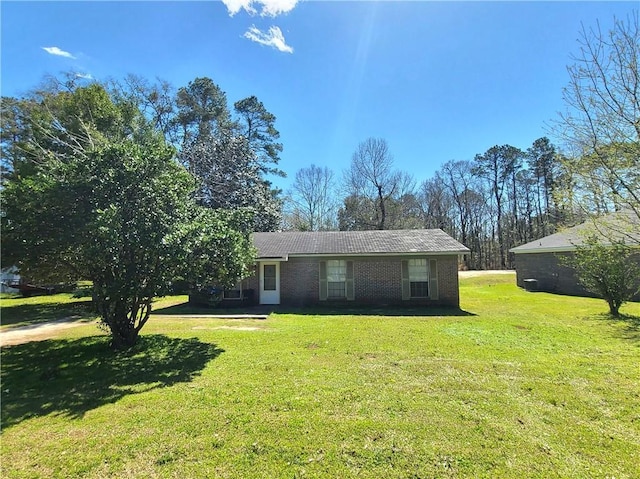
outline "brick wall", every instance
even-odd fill
[[[281,303],[290,305],[301,306],[305,306],[319,302],[319,262],[311,258],[290,258],[289,261],[281,263],[280,267],[281,279]]]
[[[515,263],[517,279],[517,286],[524,287],[524,279],[536,279],[538,283],[538,290],[548,292],[577,296],[593,297],[594,295],[583,288],[578,281],[573,268],[568,267],[563,264],[563,259],[573,256],[573,253],[522,253],[515,255]],[[640,263],[640,254],[634,257],[636,261]],[[633,299],[640,302],[640,293]]]
[[[524,279],[533,279],[537,280],[537,287],[539,291],[551,292],[571,295],[586,296],[590,294],[580,286],[575,276],[573,269],[563,265],[560,258],[562,256],[567,257],[567,254],[559,255],[555,253],[529,253],[525,254],[515,254],[515,261],[517,284],[520,287],[524,287]]]
[[[401,259],[393,257],[372,257],[370,258],[360,258],[354,259],[354,279],[355,299],[357,302],[373,304],[387,304],[401,301],[402,295],[402,278]]]
[[[445,256],[441,257],[438,257],[438,273],[439,295],[439,300],[442,304],[455,306],[459,306],[459,290],[458,267],[458,260],[457,256]]]
[[[438,263],[438,275],[439,299],[434,301],[425,299],[402,300],[402,272],[401,261],[409,258],[395,257],[339,257],[345,260],[354,262],[354,281],[355,301],[340,301],[350,305],[356,304],[433,305],[444,305],[459,306],[458,268],[457,255],[447,256],[427,257],[427,259],[436,259]],[[280,298],[282,304],[301,306],[319,303],[319,262],[334,259],[326,258],[289,258],[289,261],[280,263]],[[259,288],[257,270],[256,275],[248,280],[248,284],[258,292]]]

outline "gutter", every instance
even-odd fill
[[[260,256],[255,259],[262,261],[288,261],[289,258],[310,258],[343,257],[384,257],[417,256],[443,256],[462,255],[469,254],[471,250],[455,250],[457,251],[441,252],[406,252],[384,253],[377,253],[373,252],[367,253],[319,253],[315,254],[311,253],[293,254],[282,256],[272,257]]]

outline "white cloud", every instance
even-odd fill
[[[237,13],[242,9],[243,9],[252,15],[256,13],[255,9],[251,5],[254,0],[222,0],[228,10],[230,16],[234,16]]]
[[[274,17],[280,14],[287,13],[294,9],[299,0],[259,0],[263,5],[261,15]]]
[[[60,56],[72,59],[73,59],[77,58],[70,53],[59,48],[59,47],[54,46],[52,47],[42,47],[42,49],[46,51],[48,53],[56,56]]]
[[[88,80],[93,80],[93,78],[91,74],[89,73],[76,73],[74,77]]]
[[[245,38],[263,45],[269,46],[277,49],[282,52],[293,53],[293,48],[286,44],[284,37],[279,27],[273,26],[269,28],[268,32],[263,32],[254,26],[252,26],[244,35]]]
[[[287,13],[294,9],[299,0],[222,0],[228,10],[230,16],[234,15],[243,9],[248,13],[252,15],[256,14],[258,10],[253,6],[261,7],[260,15],[274,17],[281,14]]]

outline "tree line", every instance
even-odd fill
[[[441,228],[472,250],[472,255],[466,259],[466,267],[474,269],[512,268],[513,261],[508,252],[510,248],[555,232],[560,227],[576,221],[580,214],[557,199],[557,193],[567,178],[562,169],[563,158],[548,138],[539,138],[525,151],[510,145],[495,146],[471,160],[451,160],[443,164],[432,177],[418,184],[412,175],[395,168],[388,144],[383,138],[369,138],[358,145],[348,168],[342,172],[342,179],[329,169],[312,165],[297,172],[288,195],[284,219],[287,228],[302,230],[348,230]]]

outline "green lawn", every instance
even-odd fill
[[[36,296],[25,298],[18,295],[4,295],[0,299],[0,331],[8,330],[16,327],[62,319],[94,319],[98,316],[90,312],[91,299],[86,297],[77,298],[67,292],[53,295]]]
[[[2,478],[68,477],[337,478],[637,478],[640,474],[640,303],[623,306],[624,321],[608,320],[605,301],[525,292],[514,287],[515,277],[505,275],[465,279],[460,286],[464,315],[432,316],[375,316],[362,311],[351,315],[275,314],[264,320],[181,319],[153,318],[145,328],[141,346],[132,353],[115,355],[107,349],[108,339],[92,324],[64,331],[58,339],[2,348]],[[158,306],[171,306],[180,300],[168,298]]]

